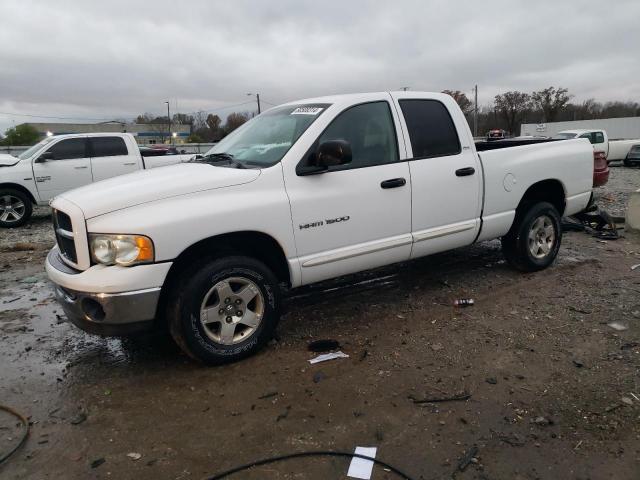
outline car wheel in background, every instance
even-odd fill
[[[561,242],[562,233],[559,214],[552,204],[545,202],[541,202],[532,205],[516,214],[516,218],[512,227],[508,234],[502,238],[502,246],[505,257],[510,264],[519,270],[529,272],[541,270],[552,264],[558,253]]]
[[[280,315],[280,291],[276,277],[264,264],[252,258],[240,256],[230,256],[208,262],[194,272],[190,271],[177,286],[169,305],[168,320],[171,333],[176,342],[188,355],[207,364],[215,365],[239,360],[256,352],[272,338]]]
[[[0,227],[8,228],[19,227],[28,221],[32,214],[32,203],[28,196],[19,190],[11,189],[0,189]]]

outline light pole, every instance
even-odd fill
[[[261,112],[260,99],[259,93],[255,93],[255,94],[257,101],[257,110],[258,116]],[[246,95],[250,96],[254,95],[253,93],[249,93]]]
[[[474,136],[477,137],[478,135],[478,88],[477,83],[474,88],[474,117],[473,121],[474,125]]]
[[[171,124],[170,109],[170,105],[169,101],[167,101],[163,102],[167,105],[167,109],[168,125],[168,129],[167,136],[170,136],[171,134]]]

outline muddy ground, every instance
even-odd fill
[[[583,233],[566,233],[557,264],[544,272],[523,275],[506,266],[495,241],[293,292],[276,340],[258,355],[229,367],[207,368],[191,362],[163,335],[123,340],[89,336],[66,323],[54,301],[41,264],[52,241],[47,210],[41,210],[31,227],[0,234],[0,402],[28,415],[33,427],[26,445],[0,467],[1,479],[197,479],[258,458],[308,450],[352,451],[357,446],[378,446],[378,456],[416,479],[450,479],[463,455],[477,445],[476,459],[456,479],[636,479],[640,477],[640,269],[630,270],[640,262],[640,242],[629,238],[605,242]],[[229,477],[245,479],[346,479],[348,459],[296,459]],[[606,208],[622,213],[627,192],[640,187],[640,169],[613,168],[611,181],[603,193]],[[310,366],[309,340],[335,338],[350,357]],[[0,411],[0,456],[15,443],[21,432],[12,418]],[[467,401],[415,403],[465,393],[471,395]],[[474,307],[454,310],[450,303],[457,298],[475,298]],[[372,479],[398,478],[376,466]],[[607,325],[617,321],[625,330],[619,331]]]

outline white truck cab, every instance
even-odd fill
[[[601,129],[594,129],[590,130],[584,129],[579,129],[575,130],[567,130],[560,132],[551,138],[563,140],[567,139],[584,138],[588,139],[593,146],[594,151],[601,151],[605,153],[605,157],[608,158],[609,154],[609,139],[606,131]]]
[[[27,222],[31,215],[33,205],[47,205],[52,198],[65,192],[91,183],[143,169],[177,163],[190,159],[194,155],[151,157],[147,160],[143,158],[133,135],[124,133],[92,133],[49,136],[16,157],[5,154],[0,156],[0,227],[17,227]]]
[[[175,340],[187,354],[210,365],[240,359],[260,349],[272,335],[279,319],[282,290],[501,237],[506,259],[519,270],[534,271],[548,267],[558,254],[562,233],[559,217],[582,211],[590,201],[593,172],[593,150],[585,139],[514,146],[489,141],[490,151],[476,145],[463,113],[450,95],[410,91],[351,94],[302,100],[275,107],[259,115],[223,139],[201,159],[161,169],[139,172],[61,194],[52,201],[57,243],[46,259],[46,271],[56,286],[56,295],[70,320],[84,330],[103,335],[121,335],[167,324]]]

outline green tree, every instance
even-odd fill
[[[187,143],[203,143],[203,139],[196,133],[191,133],[187,139]]]
[[[542,112],[543,116],[543,122],[553,122],[557,117],[560,111],[566,107],[573,95],[568,94],[568,89],[564,88],[556,88],[551,86],[545,89],[531,93],[531,97],[532,103],[534,107]]]
[[[2,141],[2,145],[29,146],[34,144],[39,140],[40,136],[39,132],[33,126],[26,124],[22,124],[9,129],[5,132],[5,137]]]

